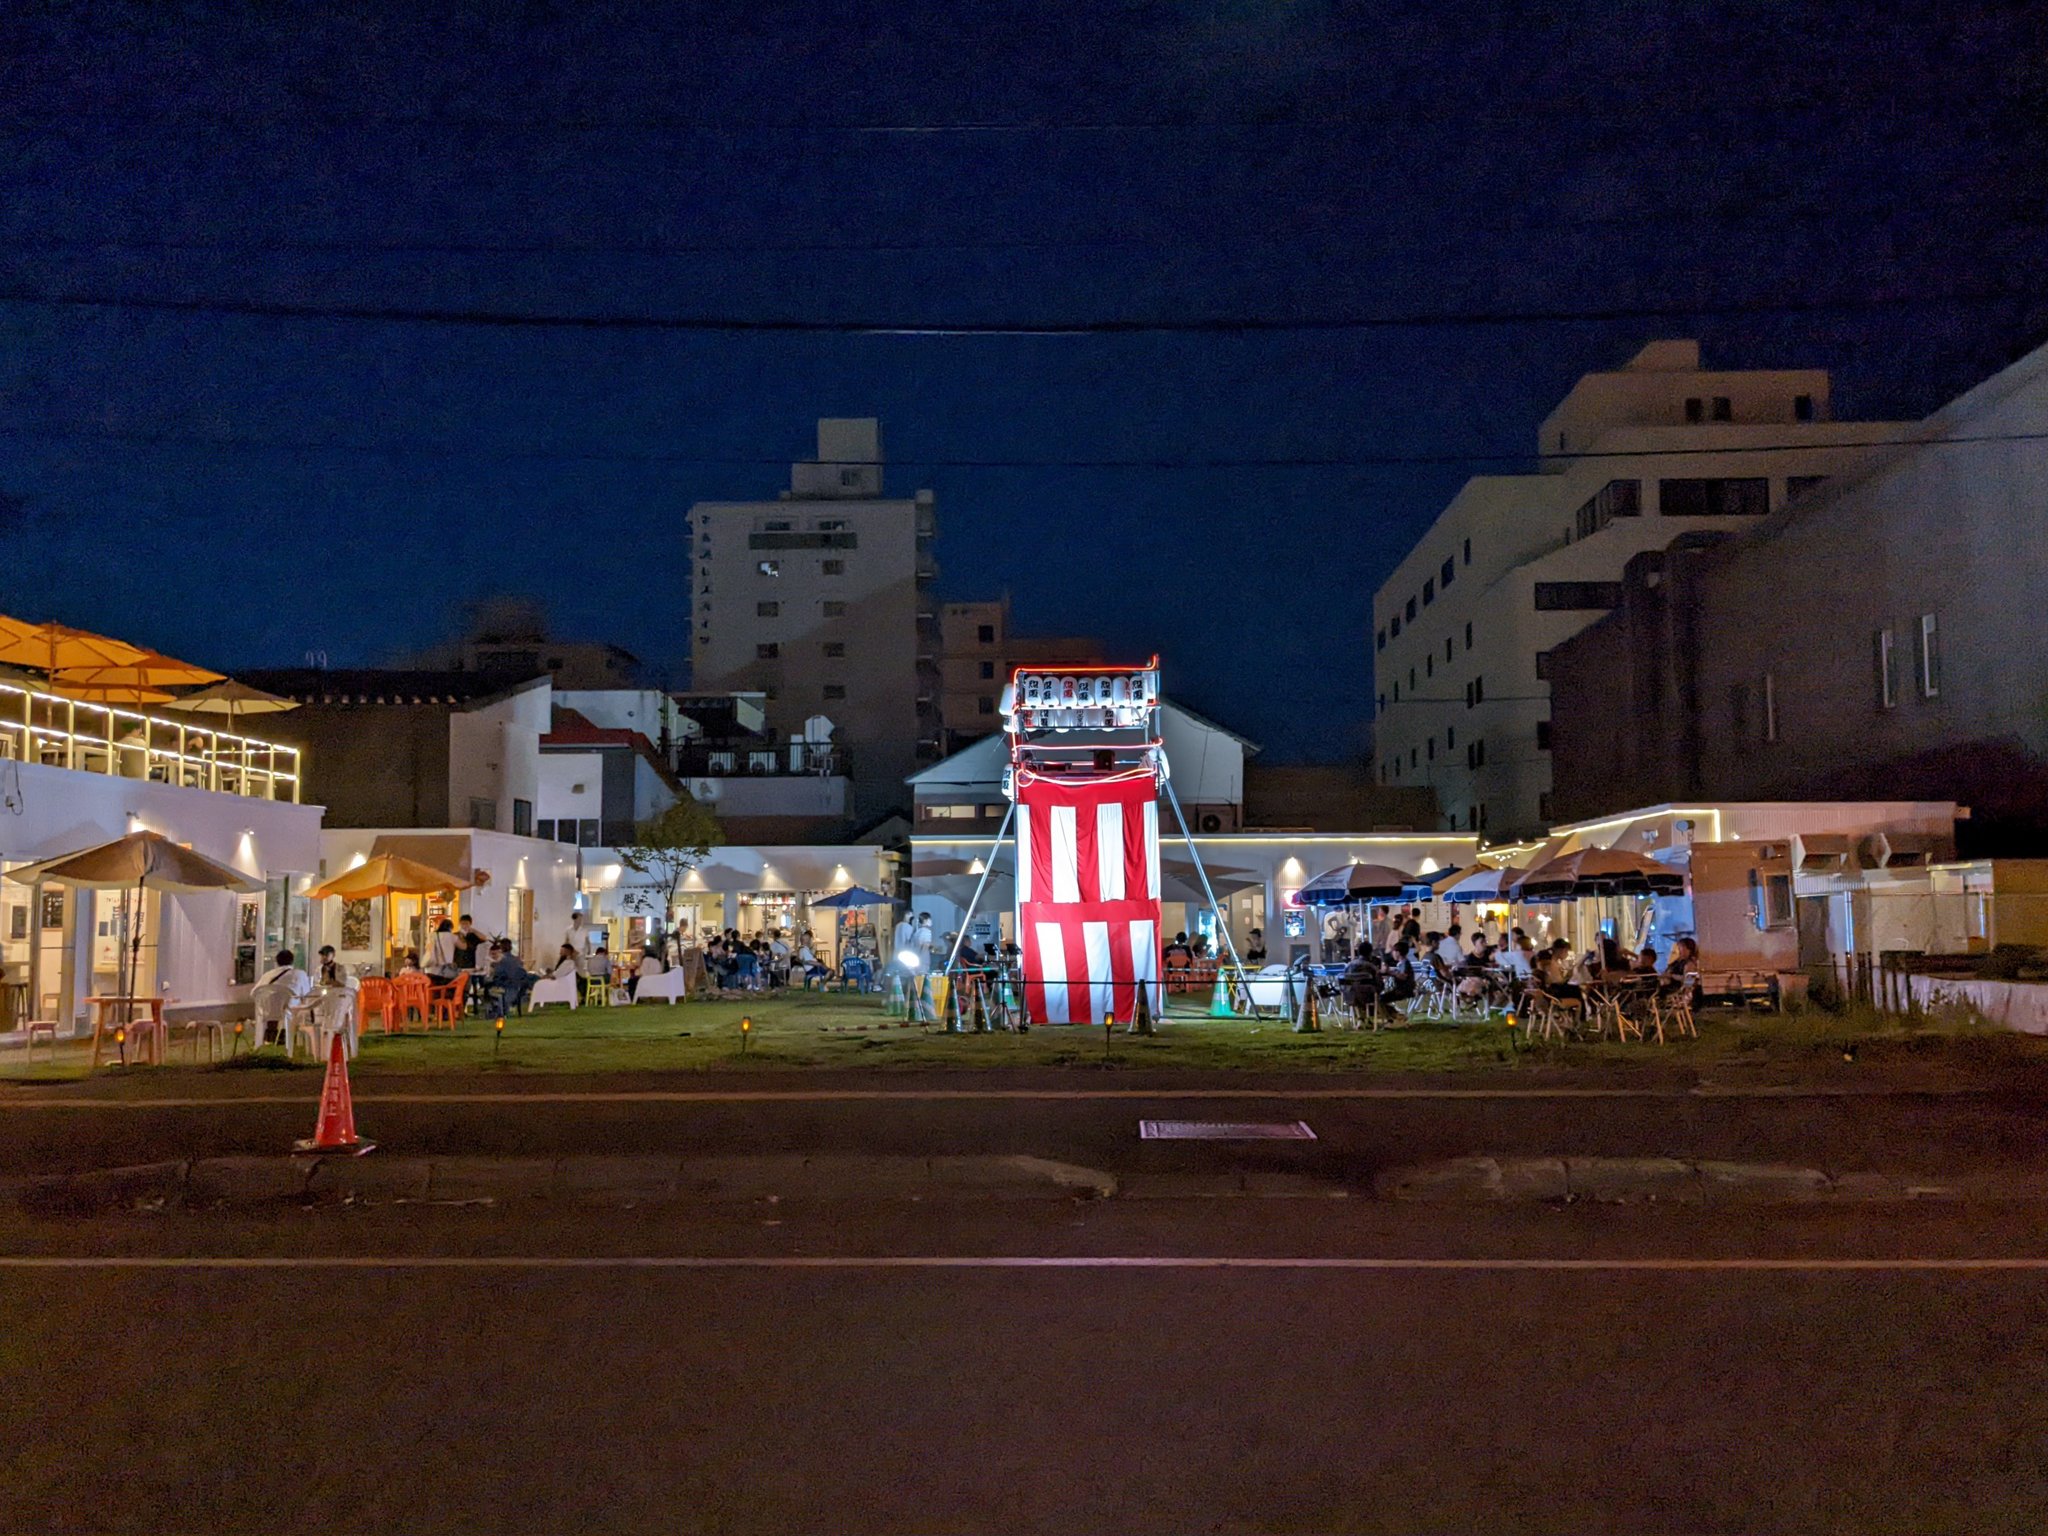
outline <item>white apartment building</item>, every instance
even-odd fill
[[[1585,375],[1541,424],[1538,473],[1478,476],[1466,483],[1374,599],[1375,763],[1380,782],[1433,787],[1448,825],[1500,841],[1534,834],[1550,821],[1548,652],[1617,605],[1626,561],[1691,531],[1743,529],[1830,477],[1863,465],[1908,424],[1831,420],[1829,373],[1814,369],[1718,371],[1703,369],[1696,340],[1650,343],[1620,370]]]
[[[808,717],[823,715],[836,724],[864,817],[906,801],[905,776],[939,752],[938,624],[930,586],[938,574],[931,552],[936,532],[935,498],[928,489],[907,498],[885,498],[879,422],[865,418],[819,420],[817,460],[792,465],[791,488],[774,501],[698,502],[692,509],[693,686],[699,690],[759,693],[770,728],[797,737]]]

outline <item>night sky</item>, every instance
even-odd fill
[[[714,4],[497,6],[438,13],[410,5],[10,7],[0,39],[0,610],[100,627],[215,666],[373,662],[448,633],[462,600],[501,590],[545,597],[562,632],[618,640],[682,682],[688,596],[683,517],[693,499],[773,496],[824,414],[883,417],[890,491],[937,490],[944,597],[1011,592],[1022,628],[1099,634],[1121,654],[1164,653],[1170,689],[1289,757],[1355,751],[1368,707],[1370,591],[1468,474],[1505,468],[1570,381],[1663,335],[1699,335],[1711,364],[1833,367],[1838,415],[1922,414],[2048,333],[2048,105],[2041,6],[1014,4]],[[1075,336],[918,336],[287,317],[80,303],[88,298],[572,318],[1116,326]]]

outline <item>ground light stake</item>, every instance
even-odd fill
[[[753,1026],[751,1016],[743,1015],[740,1021],[741,1043],[741,1053],[744,1057],[747,1053]]]
[[[494,1022],[494,1037],[493,1056],[495,1065],[498,1057],[504,1029],[505,1020],[501,1017]]]

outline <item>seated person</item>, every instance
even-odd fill
[[[1342,976],[1341,985],[1347,1001],[1354,1010],[1361,1013],[1370,1012],[1381,997],[1383,989],[1382,969],[1377,956],[1368,948],[1361,948],[1348,964]]]
[[[1263,966],[1267,960],[1267,952],[1262,928],[1254,928],[1250,930],[1248,941],[1242,956],[1244,964],[1248,967],[1255,968]]]
[[[590,957],[587,968],[587,974],[609,981],[612,967],[612,959],[605,942],[601,939]]]
[[[257,978],[255,986],[259,988],[276,985],[289,989],[288,1007],[295,1006],[309,995],[313,986],[312,977],[297,967],[291,950],[281,950],[276,953],[274,966]],[[256,1023],[256,1037],[253,1043],[259,1049],[265,1042],[266,1024],[260,1020]],[[280,1034],[284,1027],[280,1024]]]
[[[1681,936],[1674,941],[1665,965],[1665,974],[1672,976],[1681,976],[1698,969],[1699,954],[1696,942],[1691,938]]]
[[[1386,1002],[1404,1001],[1415,997],[1417,985],[1412,945],[1404,938],[1395,944],[1392,965],[1384,972],[1382,1000]]]
[[[403,959],[398,972],[400,976],[407,977],[424,974],[420,965],[418,951],[409,949],[404,952]]]
[[[550,979],[573,978],[579,973],[579,958],[574,945],[564,943],[561,947],[556,961],[548,974]]]
[[[819,959],[811,942],[806,938],[799,947],[795,963],[796,973],[801,979],[802,985],[807,989],[815,982],[821,982],[829,978],[829,970]]]
[[[1179,932],[1165,948],[1163,954],[1164,964],[1169,967],[1189,967],[1193,964],[1194,955],[1185,932]]]
[[[501,940],[491,945],[492,964],[486,975],[484,986],[488,1016],[494,1019],[505,1017],[508,1011],[522,1008],[537,978],[525,968],[509,944]]]
[[[1636,957],[1633,969],[1636,974],[1645,975],[1654,975],[1658,973],[1659,967],[1657,954],[1654,946],[1645,945]]]
[[[352,986],[354,979],[338,964],[336,951],[332,945],[324,945],[317,951],[315,980],[318,986]]]

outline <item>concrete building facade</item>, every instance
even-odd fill
[[[1539,473],[1477,476],[1466,484],[1375,596],[1371,644],[1375,684],[1375,774],[1381,783],[1433,788],[1448,826],[1502,839],[1530,835],[1552,820],[1549,657],[1554,649],[1617,605],[1627,562],[1689,533],[1745,528],[1871,459],[1870,441],[1895,437],[1900,424],[1831,421],[1830,376],[1818,369],[1707,371],[1694,340],[1653,342],[1620,370],[1586,375],[1546,419],[1538,432]]]
[[[837,725],[863,815],[878,814],[904,801],[903,779],[921,763],[937,759],[941,743],[938,615],[930,587],[935,578],[936,499],[928,489],[904,499],[884,496],[879,422],[871,419],[821,419],[816,460],[793,464],[790,489],[775,501],[702,501],[691,508],[693,686],[699,690],[759,693],[769,728],[796,737],[809,717],[824,715]]]
[[[1971,810],[1958,835],[1967,850],[2048,852],[2048,662],[2033,628],[2048,561],[2048,346],[2030,353],[1898,436],[1906,440],[1734,539],[1688,542],[1630,563],[1615,612],[1551,652],[1558,812],[1576,818],[1672,799],[1953,799]]]

